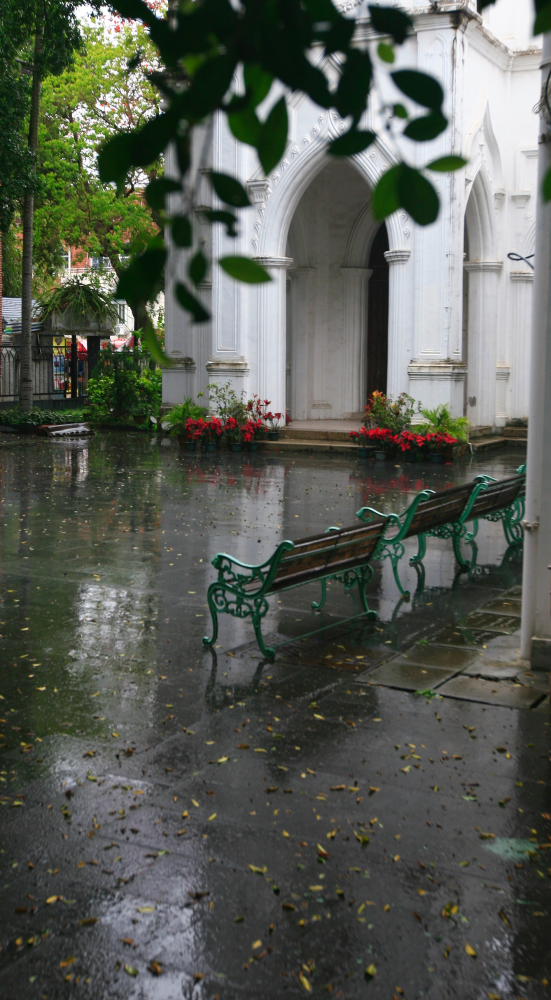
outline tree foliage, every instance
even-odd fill
[[[277,166],[285,152],[288,135],[286,95],[297,91],[321,108],[336,111],[344,125],[342,134],[328,143],[328,155],[347,156],[361,152],[377,140],[376,132],[361,126],[379,75],[387,73],[397,94],[394,102],[380,101],[380,129],[398,138],[402,136],[421,144],[442,135],[447,126],[442,85],[431,76],[417,69],[393,69],[396,46],[402,45],[414,30],[411,16],[394,6],[368,5],[372,28],[367,43],[359,42],[354,18],[344,16],[330,0],[195,0],[173,0],[166,15],[160,17],[142,0],[113,0],[122,17],[141,20],[156,47],[163,70],[149,74],[163,99],[163,109],[149,121],[120,133],[104,145],[98,161],[102,180],[121,186],[132,171],[153,162],[171,144],[175,152],[179,175],[150,186],[145,195],[163,214],[174,244],[189,250],[187,277],[176,284],[176,298],[196,322],[209,318],[197,294],[205,275],[203,266],[197,266],[200,238],[199,219],[223,225],[230,236],[237,234],[237,212],[249,204],[248,194],[236,177],[210,173],[213,207],[198,209],[193,144],[199,128],[217,113],[224,116],[235,139],[254,148],[266,176]],[[401,207],[420,225],[430,225],[437,217],[440,203],[429,172],[461,169],[465,161],[453,149],[448,157],[428,161],[423,168],[404,160],[399,148],[396,163],[380,178],[373,195],[374,214],[382,220]],[[142,286],[145,269],[153,286],[152,270],[161,271],[167,255],[158,237],[142,257],[133,261],[122,282],[127,297]],[[233,276],[246,281],[261,281],[261,265],[252,268],[236,257],[220,263]],[[551,27],[551,0],[534,0],[539,29]],[[170,193],[180,189],[185,206],[175,219],[170,209]],[[327,56],[333,57],[331,73],[325,69]],[[496,0],[481,0],[481,9]]]
[[[139,67],[128,68],[138,46],[152,69],[154,57],[151,44],[144,30],[116,24],[110,19],[106,22],[96,22],[83,28],[83,47],[76,54],[72,65],[61,74],[46,78],[43,88],[39,152],[39,186],[35,216],[35,260],[42,275],[48,277],[60,271],[62,247],[77,248],[89,256],[108,259],[117,274],[122,270],[121,257],[143,250],[152,236],[159,233],[159,224],[142,194],[144,187],[160,175],[160,162],[155,160],[145,171],[140,167],[132,169],[118,189],[99,180],[96,166],[97,152],[101,144],[112,137],[144,125],[150,116],[160,112],[160,96]]]

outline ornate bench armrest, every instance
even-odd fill
[[[264,562],[260,564],[250,564],[242,561],[226,553],[219,553],[212,559],[212,564],[217,571],[217,583],[231,586],[243,590],[250,594],[259,595],[268,591],[284,553],[295,547],[293,542],[286,540],[279,544],[274,553]]]

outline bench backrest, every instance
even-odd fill
[[[510,506],[518,499],[524,496],[525,488],[525,477],[521,475],[502,480],[487,481],[480,484],[473,495],[472,502],[467,513],[469,518],[483,517],[487,514],[505,509]]]
[[[284,550],[267,583],[267,589],[272,591],[284,589],[334,573],[343,572],[369,562],[383,538],[388,519],[383,515],[380,519],[368,525],[354,525],[344,528],[332,529],[320,536],[311,536],[292,543],[292,547]]]
[[[407,509],[400,514],[389,514],[389,524],[398,530],[392,535],[389,531],[387,541],[393,542],[414,536],[448,524],[466,522],[506,508],[524,496],[525,482],[525,474],[521,472],[515,476],[504,480],[495,480],[485,476],[477,477],[474,481],[437,492],[425,490],[417,495]],[[366,522],[375,522],[385,515],[366,506],[357,512],[359,517]]]

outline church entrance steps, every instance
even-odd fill
[[[343,420],[311,421],[295,421],[282,430],[278,441],[266,441],[266,447],[286,451],[305,451],[323,453],[331,452],[336,453],[358,454],[358,447],[350,438],[350,431],[359,429],[362,420],[347,419]],[[471,440],[472,452],[481,453],[505,447],[509,444],[523,443],[518,440],[510,441],[502,434],[492,434],[491,428],[474,428]]]

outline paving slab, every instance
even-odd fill
[[[437,687],[445,680],[457,673],[457,667],[431,667],[413,663],[404,657],[399,657],[368,673],[362,682],[397,688],[408,691],[431,689]]]
[[[472,701],[476,701],[513,708],[530,708],[541,699],[541,694],[532,688],[527,687],[504,680],[492,681],[479,677],[473,677],[462,675],[451,679],[440,688],[439,693],[445,697],[450,697]]]
[[[422,664],[426,666],[438,666],[447,668],[454,671],[466,669],[469,665],[477,660],[477,653],[471,650],[463,649],[456,649],[426,641],[415,645],[404,654],[403,658],[405,662]]]

